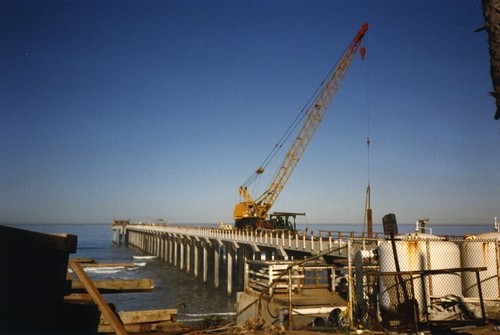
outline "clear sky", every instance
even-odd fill
[[[492,90],[486,32],[473,33],[484,23],[480,1],[329,1],[264,0],[248,1],[179,0],[159,1],[31,1],[5,0],[0,3],[0,31],[2,50],[0,54],[0,223],[107,223],[118,217],[139,220],[162,218],[172,223],[231,223],[234,205],[239,201],[238,189],[264,159],[327,74],[364,22],[371,24],[366,39],[367,56],[365,62],[356,56],[322,124],[272,210],[306,212],[308,223],[363,223],[366,187],[370,181],[375,224],[387,213],[396,213],[399,223],[412,223],[423,217],[430,217],[432,223],[489,223],[500,214],[500,122],[494,120],[494,100],[487,93]],[[281,160],[264,175],[254,197],[264,191]],[[368,133],[371,141],[369,158],[366,140]]]

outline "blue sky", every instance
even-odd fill
[[[486,32],[473,33],[483,22],[480,1],[184,1],[1,1],[0,5],[0,34],[2,42],[0,84],[0,223],[104,223],[120,217],[141,220],[161,218],[173,223],[232,222],[233,207],[239,200],[238,187],[253,173],[287,128],[365,21],[371,25],[366,38],[367,60],[356,57],[313,140],[272,210],[307,212],[308,223],[362,223],[368,178],[372,191],[371,205],[377,225],[385,213],[395,213],[400,223],[412,223],[425,216],[435,223],[489,223],[500,214],[500,122],[494,120],[494,100],[488,96],[491,86]],[[255,197],[267,186],[278,165],[273,167],[263,176]],[[371,141],[369,165],[366,138],[369,133]]]

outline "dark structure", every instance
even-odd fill
[[[39,233],[0,225],[0,334],[96,334],[99,321],[100,313],[95,304],[76,304],[65,301],[64,297],[71,294],[71,280],[67,280],[69,253],[76,253],[77,243],[77,236],[65,234],[55,235]]]
[[[489,93],[495,98],[497,108],[495,115],[496,120],[500,119],[500,0],[482,0],[483,13],[485,20],[485,26],[477,31],[487,29],[488,37],[490,60],[490,71],[493,87],[493,91]]]

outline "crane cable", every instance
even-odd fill
[[[363,234],[367,229],[370,236],[372,231],[371,222],[371,203],[370,174],[370,146],[371,142],[370,133],[370,109],[369,74],[369,65],[367,60],[365,54],[363,54],[363,58],[365,58],[366,70],[366,97],[367,129],[366,139],[367,147],[367,184],[364,215]],[[367,37],[362,42],[365,47],[367,39]]]
[[[348,50],[347,48],[334,65],[323,79],[315,91],[312,95],[280,138],[269,154],[266,157],[262,163],[259,167],[245,182],[242,186],[247,186],[254,183],[257,179],[263,172],[269,164],[275,157],[280,150],[290,137],[295,131],[299,125],[301,125],[303,120],[307,115],[313,106],[312,107],[312,102],[316,100],[325,82],[330,78],[337,67],[344,55]]]

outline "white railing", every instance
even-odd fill
[[[330,232],[327,237],[323,237],[321,231],[317,238],[312,230],[308,235],[305,231],[300,233],[296,232],[286,231],[275,232],[271,231],[254,231],[231,229],[222,229],[201,227],[183,226],[174,226],[143,224],[129,224],[125,228],[130,231],[143,231],[153,233],[159,233],[174,234],[220,240],[223,242],[232,242],[279,248],[314,253],[336,248],[341,248],[347,244],[341,233],[338,233],[338,238],[334,238]]]
[[[333,266],[325,265],[299,264],[288,261],[263,261],[249,260],[247,265],[248,281],[245,286],[261,292],[266,291],[271,295],[277,291],[284,290],[280,293],[285,293],[292,289],[296,294],[300,294],[303,289],[322,288],[335,292],[335,272]]]

